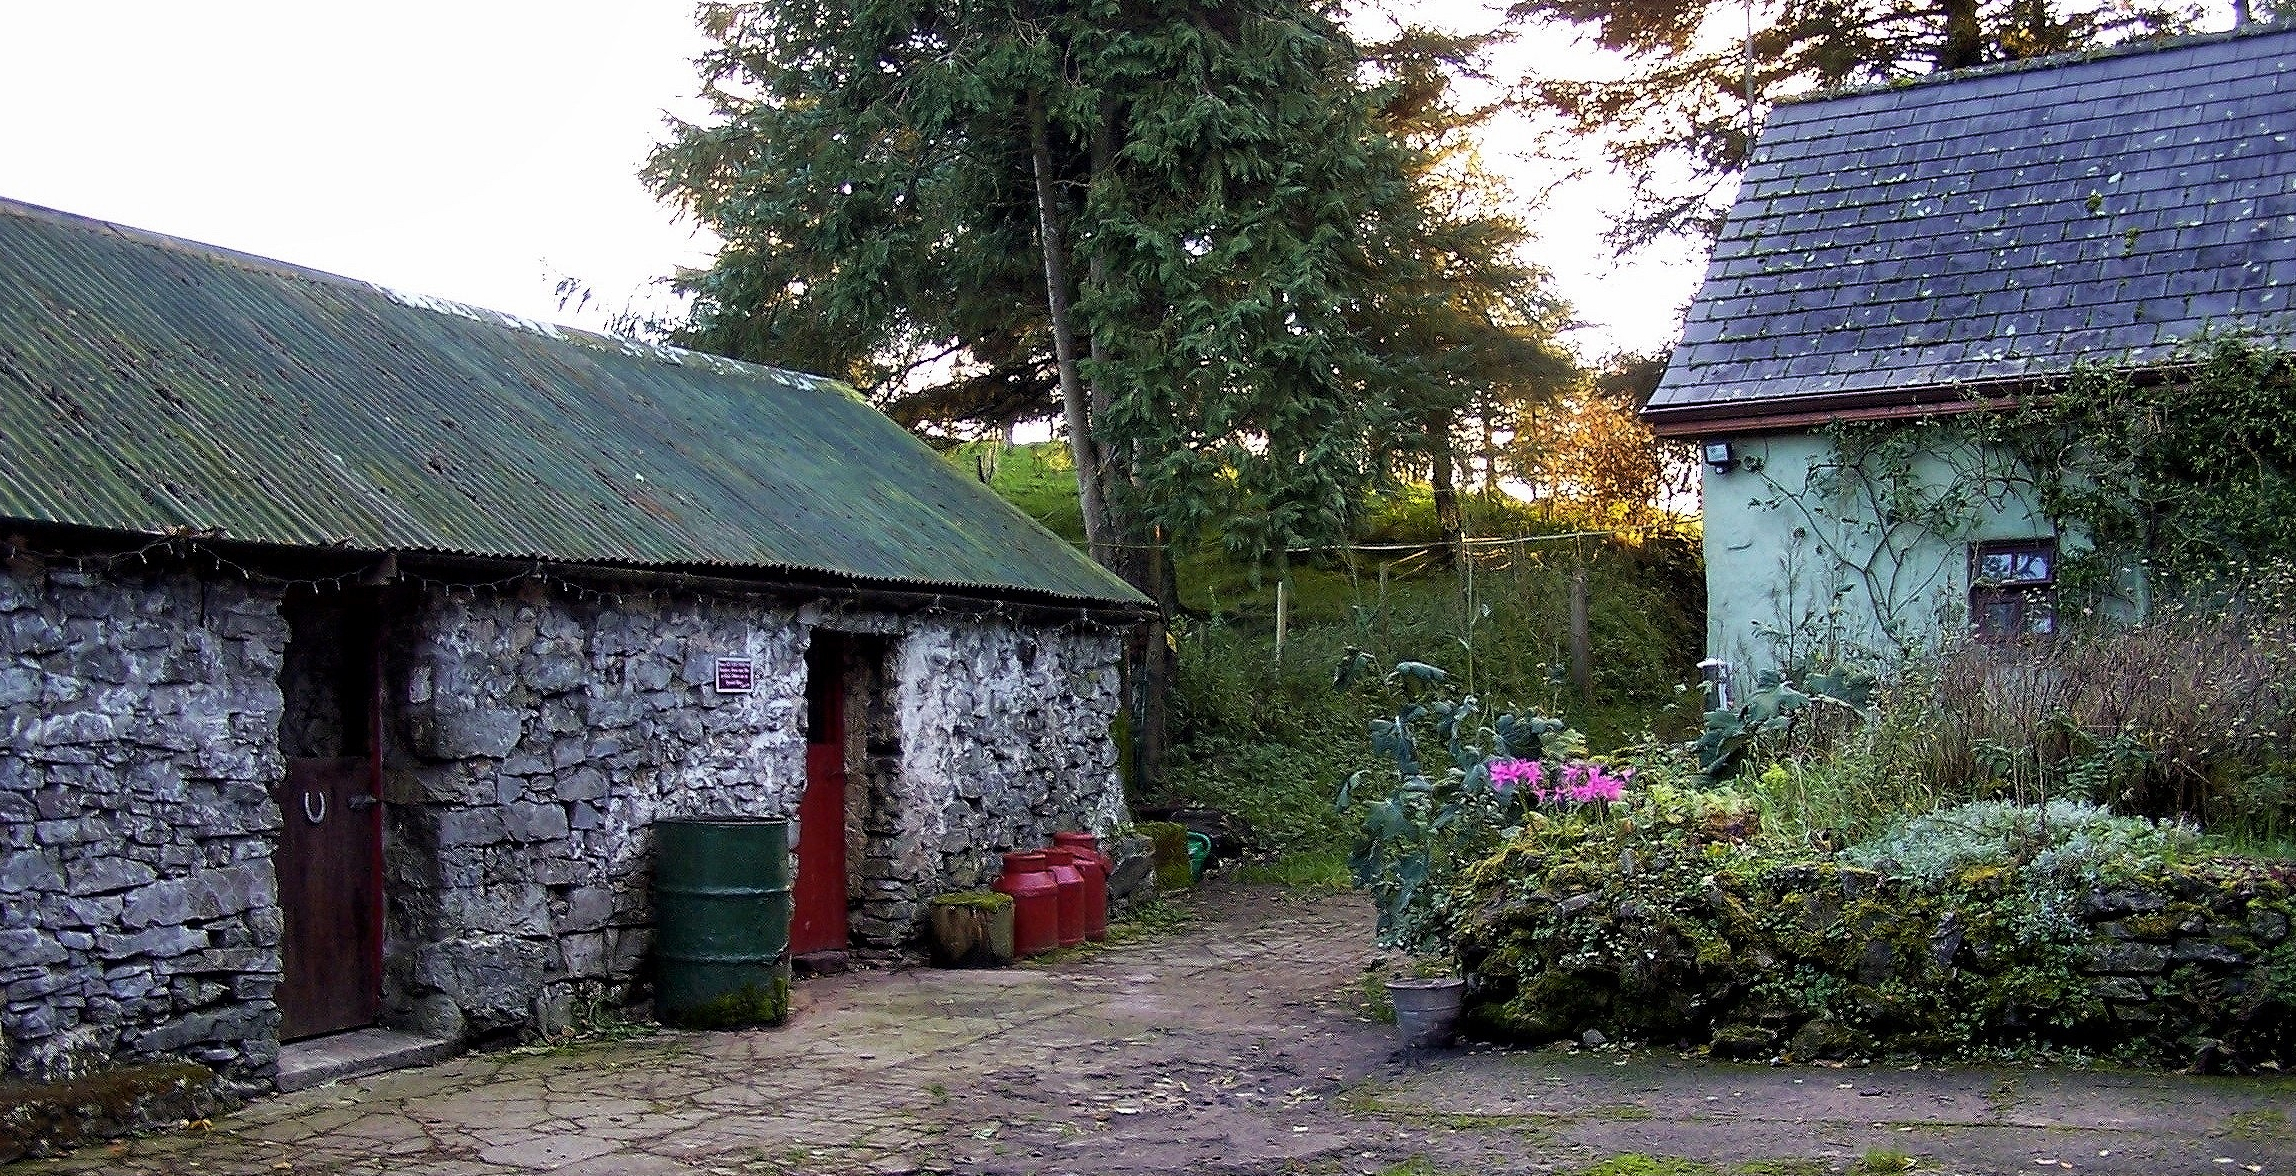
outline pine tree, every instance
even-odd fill
[[[1445,207],[1433,151],[1396,118],[1403,73],[1382,70],[1346,32],[1336,6],[1311,0],[852,0],[704,4],[706,121],[678,125],[649,162],[648,181],[726,242],[712,267],[682,276],[695,304],[680,341],[708,350],[838,374],[872,389],[896,416],[993,424],[1059,407],[1073,455],[1091,554],[1168,607],[1177,605],[1167,548],[1215,535],[1254,560],[1346,537],[1364,494],[1424,441],[1446,398],[1464,405],[1477,380],[1500,386],[1545,342],[1556,318],[1539,272],[1520,265],[1521,225]],[[1136,668],[1152,704],[1171,665],[1160,631],[1136,646]],[[1147,714],[1142,742],[1159,743],[1157,715]],[[952,378],[916,377],[954,363]]]
[[[1709,236],[1717,229],[1763,110],[1782,96],[2015,60],[2193,29],[2207,6],[2188,0],[1516,0],[1509,16],[1533,36],[1572,31],[1625,58],[1626,72],[1598,80],[1535,75],[1526,85],[1533,103],[1560,115],[1574,132],[1598,138],[1613,165],[1636,183],[1635,207],[1615,225],[1611,239],[1623,250],[1669,235]]]

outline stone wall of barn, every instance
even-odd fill
[[[988,882],[1004,849],[1042,845],[1059,828],[1109,829],[1123,812],[1109,723],[1117,708],[1118,636],[1095,630],[787,606],[730,598],[578,599],[562,591],[473,595],[405,589],[390,597],[384,697],[385,1021],[466,1036],[562,1023],[582,997],[625,997],[642,978],[650,940],[651,823],[669,816],[794,816],[803,785],[806,651],[817,628],[853,634],[847,828],[853,935],[867,945],[909,940],[926,896]],[[282,821],[270,791],[284,770],[282,676],[290,630],[279,593],[233,580],[17,570],[0,574],[0,1050],[8,1075],[54,1081],[140,1058],[190,1057],[249,1083],[265,1082],[276,1059],[282,918],[271,859]],[[755,690],[717,694],[713,661],[726,654],[754,659]]]
[[[18,565],[0,569],[0,1052],[8,1076],[51,1082],[78,1078],[121,1059],[169,1055],[192,1057],[236,1078],[260,1077],[275,1061],[277,1016],[271,1000],[279,969],[281,925],[270,859],[281,817],[268,788],[285,770],[276,747],[282,696],[277,682],[287,631],[274,594],[238,583],[184,577],[116,578]]]
[[[803,633],[787,610],[705,601],[577,605],[557,596],[428,598],[406,618],[385,681],[392,692],[385,733],[386,1008],[407,1022],[450,1035],[559,1020],[582,984],[626,983],[638,974],[648,946],[650,824],[663,817],[768,816],[793,811],[803,776]],[[758,688],[750,694],[717,694],[711,677],[716,656],[756,658]]]
[[[881,661],[847,680],[868,683],[870,696],[849,701],[850,826],[827,834],[851,837],[852,932],[863,944],[894,945],[912,936],[926,896],[987,883],[1003,850],[1045,843],[1058,828],[1110,828],[1123,812],[1109,723],[1117,704],[1115,637],[1009,624],[799,610],[703,596],[604,605],[533,592],[523,597],[432,600],[420,610],[387,676],[399,693],[386,745],[386,1006],[405,1024],[463,1035],[562,1022],[579,999],[622,995],[640,978],[650,939],[650,826],[662,817],[795,816],[804,781],[806,650],[817,624],[862,636],[854,647]],[[727,654],[754,659],[757,687],[746,695],[715,692],[714,661]]]
[[[1001,852],[1049,844],[1051,833],[1068,828],[1107,831],[1126,818],[1110,726],[1119,708],[1119,640],[1115,635],[1013,625],[930,621],[910,628],[889,652],[894,711],[899,727],[900,771],[875,778],[862,901],[853,924],[855,936],[881,943],[904,940],[917,921],[921,899],[946,890],[987,887],[1001,868]]]

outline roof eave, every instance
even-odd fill
[[[1678,405],[1646,406],[1640,415],[1659,437],[1679,438],[1806,429],[1839,420],[1903,419],[2001,407],[2053,381],[2048,377],[2021,377],[2012,379],[1761,398],[1701,401]]]
[[[1902,388],[1644,407],[1640,415],[1658,437],[1672,439],[1801,431],[1841,421],[1905,420],[2013,408],[2024,402],[2047,397],[2059,390],[2071,372],[2054,373]],[[2187,361],[2127,368],[2122,375],[2139,384],[2168,381],[2195,366]]]
[[[1127,595],[1090,596],[1025,586],[887,579],[794,566],[718,564],[649,564],[615,560],[587,560],[540,554],[512,556],[426,548],[323,547],[234,539],[224,536],[132,531],[10,516],[0,519],[0,554],[24,553],[43,558],[59,556],[57,548],[106,553],[95,558],[159,559],[205,555],[274,568],[326,567],[315,581],[349,582],[374,562],[397,556],[403,566],[418,565],[469,569],[487,582],[524,574],[623,580],[698,591],[737,590],[795,596],[828,594],[879,600],[897,608],[940,599],[1007,604],[1024,609],[1147,618],[1159,612],[1153,600],[1118,580],[1111,584]],[[314,577],[274,575],[297,583]]]

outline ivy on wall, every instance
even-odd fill
[[[1965,543],[1987,520],[2026,504],[2065,541],[2058,583],[2081,603],[2138,606],[2127,570],[2142,569],[2152,590],[2179,591],[2237,579],[2243,568],[2296,560],[2296,357],[2243,335],[2196,339],[2167,364],[2137,372],[2100,362],[2080,364],[2057,392],[2008,402],[1973,393],[1969,404],[1909,421],[1837,422],[1824,429],[1825,450],[1795,487],[1752,465],[1765,508],[1795,512],[1797,549],[1781,572],[1778,620],[1762,628],[1787,665],[1816,666],[1891,659],[1923,646],[1930,634],[1964,622],[1963,601],[1944,597],[1953,568],[1919,552]],[[1852,599],[1873,618],[1885,648],[1848,647],[1841,616]]]
[[[2100,364],[2077,368],[2063,393],[2007,413],[1995,427],[2023,465],[2048,473],[2036,483],[2044,513],[2088,540],[2102,561],[2145,565],[2172,586],[2214,581],[2245,566],[2296,560],[2296,357],[2242,336],[2197,341],[2160,377],[2142,379]],[[2091,575],[2104,569],[2091,559]]]

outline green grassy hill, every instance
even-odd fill
[[[1197,803],[1231,812],[1250,824],[1258,850],[1324,869],[1351,835],[1354,825],[1331,805],[1341,782],[1359,767],[1372,766],[1366,731],[1373,699],[1332,690],[1332,674],[1349,646],[1370,650],[1384,665],[1410,658],[1443,667],[1461,688],[1496,704],[1535,707],[1572,722],[1600,749],[1629,744],[1659,726],[1677,735],[1697,714],[1675,714],[1676,684],[1693,682],[1703,636],[1703,582],[1694,533],[1624,545],[1602,538],[1557,539],[1479,553],[1469,567],[1442,568],[1427,550],[1363,551],[1295,558],[1285,586],[1286,638],[1279,655],[1275,640],[1277,593],[1271,568],[1242,565],[1210,542],[1175,559],[1184,615],[1174,620],[1182,670],[1173,702],[1173,751],[1163,795],[1136,797],[1138,803]],[[1073,542],[1082,542],[1074,478],[1064,447],[1053,444],[1001,449],[990,482],[1001,495]],[[1359,544],[1424,544],[1438,535],[1429,494],[1419,486],[1377,502]],[[1574,520],[1546,518],[1530,505],[1502,496],[1468,501],[1468,532],[1485,536],[1549,536],[1581,529]],[[1573,570],[1587,575],[1594,698],[1587,703],[1568,683],[1568,593]],[[982,467],[980,446],[962,446],[949,459],[976,474]]]

